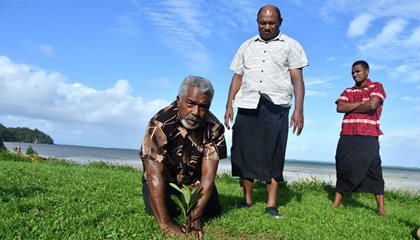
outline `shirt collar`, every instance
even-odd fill
[[[370,85],[372,85],[372,83],[370,79],[367,79],[365,84],[364,87],[365,88],[369,88]],[[356,89],[358,88],[356,84],[351,88]]]
[[[266,41],[261,38],[259,34],[254,37],[254,41],[266,42],[279,41],[284,41],[284,40],[283,36],[281,32],[278,33],[280,34],[271,40],[267,41]]]

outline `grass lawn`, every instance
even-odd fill
[[[134,170],[129,167],[114,167],[103,164],[93,164],[82,166],[65,162],[61,160],[43,160],[38,163],[10,153],[0,152],[0,239],[164,239],[153,217],[147,216],[144,212],[144,206],[141,194],[141,178],[142,172]],[[343,205],[336,209],[330,207],[334,196],[334,187],[328,184],[320,182],[316,179],[307,179],[297,183],[281,185],[278,198],[280,210],[284,215],[284,219],[274,219],[263,213],[265,208],[266,194],[265,185],[257,182],[254,191],[254,206],[249,209],[237,209],[233,206],[242,200],[242,194],[237,179],[222,174],[216,181],[223,208],[222,216],[205,224],[205,239],[415,239],[415,233],[420,225],[420,196],[396,191],[384,193],[387,214],[385,218],[376,215],[376,204],[372,194],[353,194],[344,198]]]

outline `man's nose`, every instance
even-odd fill
[[[193,106],[191,114],[192,113],[194,115],[199,115],[199,107],[200,106],[197,105]]]

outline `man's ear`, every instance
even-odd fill
[[[283,20],[284,19],[280,17],[279,20],[279,28],[282,24]]]

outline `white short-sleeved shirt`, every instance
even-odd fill
[[[236,54],[231,64],[230,69],[236,73],[243,76],[242,84],[240,89],[236,95],[234,101],[234,106],[239,108],[256,109],[258,105],[259,99],[261,94],[268,96],[274,104],[288,107],[291,106],[291,102],[293,91],[293,87],[290,74],[290,69],[296,69],[308,66],[308,61],[305,53],[301,45],[295,40],[281,33],[277,37],[272,40],[267,42],[263,40],[257,35],[249,39],[242,44]]]

